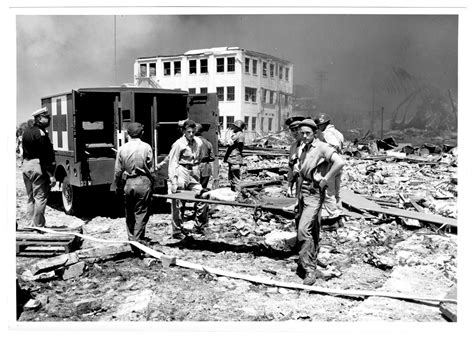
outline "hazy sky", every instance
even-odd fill
[[[40,106],[41,97],[81,87],[119,85],[125,82],[133,82],[133,64],[136,57],[166,54],[179,54],[191,49],[225,46],[237,46],[274,55],[294,62],[294,84],[315,84],[315,70],[325,71],[328,80],[324,83],[325,90],[337,94],[342,101],[351,103],[355,106],[369,104],[371,100],[371,84],[384,82],[393,66],[401,67],[415,76],[441,88],[457,90],[458,18],[454,15],[229,15],[117,16],[117,84],[114,73],[114,16],[29,16],[17,16],[17,123],[26,120],[29,114]]]

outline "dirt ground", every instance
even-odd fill
[[[438,303],[402,300],[378,297],[357,297],[335,296],[263,285],[174,266],[164,268],[159,261],[152,262],[130,257],[87,264],[83,275],[67,280],[27,281],[21,276],[38,258],[17,257],[16,275],[23,293],[18,296],[20,304],[18,322],[47,321],[322,321],[425,321],[446,322],[439,309]],[[436,232],[430,227],[406,228],[396,219],[359,219],[347,217],[344,227],[334,231],[322,231],[319,259],[325,270],[338,275],[326,281],[321,279],[314,285],[327,288],[383,291],[433,297],[444,297],[456,283],[457,247],[457,234]],[[204,236],[192,235],[180,241],[169,238],[170,214],[157,211],[150,219],[147,230],[151,248],[183,260],[229,271],[289,282],[302,283],[295,272],[297,255],[284,246],[269,242],[269,235],[284,235],[295,232],[295,226],[291,220],[267,212],[259,222],[252,221],[252,210],[219,205],[212,207],[209,228]],[[62,211],[59,191],[51,195],[46,218],[49,225],[82,225],[84,234],[104,239],[127,240],[124,216],[111,205],[114,198],[92,201],[88,216],[70,217]],[[20,227],[25,224],[25,191],[21,176],[21,169],[17,165],[17,220]],[[20,302],[32,299],[42,302],[38,310],[22,310]],[[268,196],[283,196],[283,188],[274,187],[266,190]],[[99,246],[97,242],[85,240],[81,249]]]

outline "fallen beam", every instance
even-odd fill
[[[368,210],[373,212],[382,213],[388,215],[408,218],[415,219],[420,221],[444,225],[448,225],[457,227],[457,220],[455,219],[444,217],[439,215],[429,214],[419,212],[411,211],[395,208],[387,208],[383,207],[376,203],[367,199],[360,195],[356,194],[349,190],[345,189],[341,189],[341,198],[344,203],[350,206],[360,209]]]
[[[227,271],[192,263],[187,261],[180,260],[166,255],[137,242],[131,241],[125,241],[103,240],[83,235],[77,236],[87,239],[93,239],[100,242],[109,243],[125,243],[132,244],[141,250],[159,259],[164,259],[167,265],[174,265],[217,275],[229,277],[267,285],[291,289],[297,289],[338,296],[375,296],[416,301],[425,301],[448,302],[457,304],[457,300],[451,298],[431,297],[405,294],[379,291],[357,290],[334,289],[300,284],[295,283],[278,281],[270,279]],[[45,228],[34,228],[38,230],[53,233],[63,233],[51,231]],[[63,232],[66,234],[77,234],[70,232]]]

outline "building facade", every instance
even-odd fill
[[[223,130],[236,120],[244,120],[247,124],[247,137],[252,138],[281,130],[285,120],[291,113],[293,100],[293,64],[288,61],[266,54],[247,50],[237,47],[221,47],[207,49],[191,50],[179,55],[174,55],[147,57],[141,57],[136,60],[134,66],[134,82],[136,86],[151,84],[156,84],[161,88],[185,90],[193,94],[206,93],[217,93],[219,104],[220,125]]]

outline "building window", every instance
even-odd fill
[[[233,122],[234,124],[234,116],[227,116],[226,119],[226,126],[228,129]]]
[[[262,97],[263,103],[267,103],[267,94],[268,90],[264,89],[262,89]]]
[[[196,94],[196,88],[189,88],[188,90],[189,94]]]
[[[261,117],[260,128],[260,129],[263,133],[264,129],[264,122],[265,118],[263,117]]]
[[[244,116],[244,122],[247,128],[248,126],[249,128],[249,118],[251,117],[247,116]]]
[[[150,63],[150,77],[155,76],[156,76],[156,63]]]
[[[207,94],[207,87],[203,87],[201,88],[200,89],[200,94]]]
[[[189,60],[189,74],[196,74],[197,72],[197,61],[195,60]]]
[[[262,65],[262,75],[265,77],[267,77],[267,62],[263,62]]]
[[[203,74],[207,74],[208,72],[208,60],[206,59],[201,59],[200,62],[200,73]]]
[[[256,102],[256,88],[245,87],[245,101],[250,102]]]
[[[217,97],[218,101],[223,101],[224,99],[224,87],[216,87],[216,89]]]
[[[224,118],[223,116],[219,116],[218,118],[219,124],[219,129],[222,129],[223,127],[224,122]]]
[[[279,79],[283,79],[283,67],[281,66],[279,66]]]
[[[147,64],[140,64],[140,77],[146,77],[147,75]]]
[[[235,72],[235,57],[228,57],[227,60],[227,72]]]
[[[216,61],[217,63],[216,72],[224,72],[224,58],[217,58]]]
[[[256,129],[256,125],[257,119],[256,117],[252,117],[252,128],[251,126],[252,131],[255,131]]]
[[[269,102],[271,104],[275,103],[274,102],[274,91],[270,91]]]
[[[228,87],[227,88],[227,101],[234,101],[235,99],[235,88],[234,86],[230,86]]]
[[[286,94],[285,99],[284,103],[285,101],[285,106],[288,106],[289,102],[289,96],[287,95]]]
[[[272,124],[273,120],[272,118],[268,118],[268,131],[272,131]]]
[[[285,68],[285,80],[288,81],[289,79],[289,68]]]
[[[274,64],[270,64],[270,77],[273,77],[274,75]]]
[[[249,58],[245,58],[245,73],[250,73],[250,60]]]
[[[252,71],[253,75],[257,75],[257,62],[259,61],[255,60],[252,60]]]
[[[285,103],[283,104],[286,105],[286,97],[283,93],[281,96],[281,103]]]
[[[174,73],[175,75],[180,74],[181,74],[181,61],[175,61],[174,64]]]
[[[169,62],[165,62],[163,63],[164,71],[164,75],[167,76],[171,75],[171,63]]]

